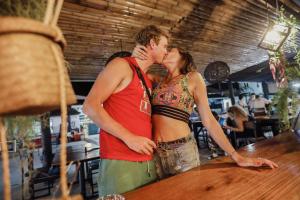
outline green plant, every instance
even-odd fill
[[[12,116],[4,118],[4,123],[7,129],[7,139],[9,140],[18,139],[16,140],[21,140],[24,145],[29,146],[32,139],[35,135],[34,136],[33,123],[38,120],[39,120],[39,117],[35,116]]]
[[[45,13],[47,2],[47,0],[1,0],[0,3],[0,16],[15,16],[28,18],[35,19],[41,21],[43,20]]]
[[[279,115],[280,121],[280,126],[281,130],[286,130],[290,128],[289,115],[294,115],[300,102],[299,101],[297,91],[294,90],[290,83],[296,80],[300,80],[300,50],[296,42],[297,22],[296,18],[292,15],[286,18],[285,10],[281,7],[279,14],[278,23],[280,23],[290,27],[291,28],[291,32],[288,39],[280,50],[276,52],[270,53],[270,58],[280,59],[281,64],[285,66],[285,76],[286,84],[282,84],[278,89],[278,91],[274,97],[273,101],[273,105],[274,105]],[[290,63],[284,59],[284,53],[282,53],[283,49],[286,51],[295,53],[294,62]]]
[[[37,116],[11,116],[9,117],[5,117],[4,119],[4,123],[7,130],[6,131],[6,135],[8,140],[17,140],[19,145],[18,144],[17,152],[20,158],[20,168],[22,176],[22,199],[24,199],[25,192],[24,186],[28,187],[28,184],[24,184],[24,169],[28,168],[29,178],[29,180],[32,176],[33,172],[33,168],[29,166],[33,166],[33,158],[34,144],[32,140],[35,136],[34,128],[33,127],[35,122],[39,121],[41,117]],[[26,164],[27,162],[27,166],[26,168]]]
[[[280,89],[279,90],[276,94],[273,99],[273,104],[274,104],[279,115],[280,121],[280,129],[282,130],[286,130],[290,128],[289,115],[294,115],[296,111],[297,104],[299,104],[299,99],[298,101],[297,93],[294,91],[289,87],[285,87]],[[291,105],[289,109],[289,104]]]

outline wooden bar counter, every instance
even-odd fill
[[[239,151],[242,155],[254,157],[263,157],[276,162],[280,167],[276,169],[270,169],[265,167],[257,168],[243,168],[239,167],[228,157],[220,158],[202,166],[186,172],[149,185],[128,193],[124,194],[126,200],[169,200],[173,199],[184,200],[200,200],[207,199],[212,200],[216,199],[225,200],[251,200],[255,199],[274,200],[300,200],[300,138],[289,132],[278,134],[275,138],[246,146]]]

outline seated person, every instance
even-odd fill
[[[256,128],[255,124],[254,119],[253,117],[248,115],[243,109],[238,106],[233,106],[228,109],[228,114],[227,125],[223,126],[225,128],[236,133],[237,134],[231,134],[231,142],[232,140],[234,146],[236,147],[240,147],[239,140],[239,139],[243,139],[242,142],[246,145],[250,143],[255,142],[257,137],[256,132]]]
[[[247,112],[248,112],[248,106],[246,102],[245,97],[243,94],[240,94],[239,97],[239,99],[236,105],[241,107],[242,108]]]
[[[256,94],[255,93],[251,93],[250,98],[248,102],[249,113],[250,112],[252,112],[254,104],[254,102],[256,98]]]
[[[229,108],[227,114],[228,112],[228,117],[232,120],[235,125],[236,126],[231,126],[227,124],[228,125],[223,126],[223,127],[232,131],[239,132],[244,132],[244,122],[248,121],[249,119],[248,115],[243,109],[238,106],[233,106]]]
[[[268,105],[272,102],[271,101],[264,98],[260,95],[256,95],[256,98],[253,103],[253,111],[255,115],[256,111],[260,113],[263,112],[265,112],[266,115],[267,108],[266,110],[267,106]]]
[[[74,133],[73,137],[74,141],[80,141],[81,139],[81,134],[76,130],[74,130],[73,133]]]

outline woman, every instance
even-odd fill
[[[216,142],[239,166],[257,166],[267,165],[272,168],[278,167],[274,162],[261,158],[249,158],[239,155],[234,149],[224,134],[222,129],[212,114],[208,102],[206,87],[205,83],[201,75],[197,72],[191,55],[177,48],[172,48],[163,61],[163,65],[167,68],[168,74],[166,78],[161,81],[153,92],[152,105],[152,120],[154,137],[157,144],[157,153],[158,157],[157,161],[158,173],[159,177],[165,177],[183,172],[200,165],[199,155],[195,140],[191,135],[188,123],[189,117],[192,111],[193,105],[196,104],[198,108],[199,114],[203,124]],[[146,49],[142,47],[136,47],[132,55],[142,58],[147,57]]]
[[[229,118],[234,122],[234,126],[229,126],[227,125],[223,127],[232,131],[239,132],[244,132],[244,122],[248,121],[248,115],[243,109],[238,106],[233,106],[229,108],[227,112]]]

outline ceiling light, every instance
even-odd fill
[[[262,40],[261,41],[258,46],[264,49],[272,51],[277,51],[283,44],[285,40],[286,40],[290,33],[291,28],[285,25],[281,24],[271,24],[268,28],[264,35]]]

